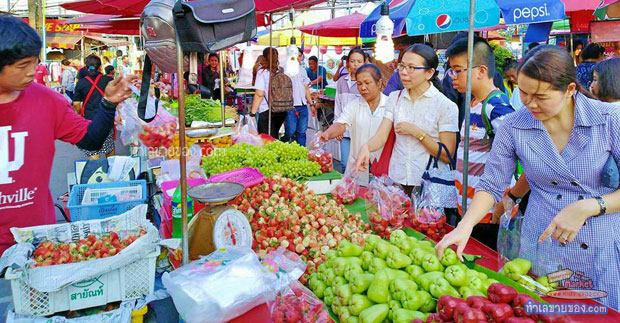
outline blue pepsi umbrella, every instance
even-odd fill
[[[390,7],[390,17],[394,22],[394,36],[400,36],[405,29],[409,35],[418,35],[466,30],[468,29],[468,0],[387,0]],[[500,13],[504,17],[506,25],[519,24],[527,24],[561,20],[566,18],[564,4],[561,0],[533,0],[529,1],[517,0],[476,0],[475,9],[475,29],[494,26],[498,25]],[[380,17],[380,5],[362,22],[360,30],[360,38],[373,38],[377,36],[374,32],[375,25]]]
[[[407,34],[411,36],[438,33],[467,30],[469,27],[469,1],[465,0],[416,0],[409,13],[406,19]],[[500,14],[499,8],[495,0],[475,0],[474,24],[474,28],[484,28],[494,26],[499,24]]]

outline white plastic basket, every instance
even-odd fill
[[[146,294],[150,294],[154,292],[155,270],[156,260],[159,254],[159,247],[157,250],[151,253],[146,257],[121,268],[109,272],[94,278],[72,284],[58,291],[49,293],[39,291],[28,286],[27,282],[21,278],[20,273],[8,269],[5,278],[10,281],[15,312],[24,315],[44,316],[63,311],[72,310],[77,310],[85,308],[104,305],[111,302],[131,300],[139,298]]]

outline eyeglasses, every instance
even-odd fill
[[[465,69],[457,69],[459,70],[453,69],[449,69],[447,73],[449,75],[447,76],[453,77],[453,78],[458,76],[459,74],[468,70],[468,68],[463,68]],[[475,68],[480,67],[480,65],[472,67],[472,69]]]
[[[418,66],[409,65],[405,65],[401,63],[400,62],[397,66],[398,71],[403,72],[406,70],[408,74],[411,73],[412,73],[416,70],[426,70],[430,69],[430,67]]]

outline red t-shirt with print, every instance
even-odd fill
[[[75,144],[85,136],[90,121],[78,116],[64,97],[60,94],[33,81],[13,102],[0,104],[0,254],[10,246],[15,243],[9,229],[13,227],[24,227],[56,223],[55,211],[52,197],[49,189],[50,175],[54,157],[56,139]]]

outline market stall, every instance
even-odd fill
[[[167,82],[158,82],[150,95],[151,80],[147,72],[135,96],[119,105],[124,141],[144,153],[138,157],[121,157],[101,162],[76,164],[76,185],[72,187],[68,205],[70,223],[11,229],[17,245],[2,256],[0,271],[7,269],[4,278],[11,281],[15,310],[9,315],[9,322],[43,322],[55,314],[54,321],[67,322],[76,315],[93,322],[139,322],[146,313],[162,311],[186,322],[413,322],[611,322],[620,321],[620,314],[580,295],[588,291],[560,284],[570,279],[563,276],[534,276],[529,260],[506,256],[519,248],[514,236],[521,230],[512,209],[502,216],[503,249],[497,252],[470,238],[462,262],[451,248],[440,259],[433,246],[450,230],[443,210],[427,202],[425,190],[411,197],[387,177],[374,178],[367,186],[360,185],[355,173],[342,176],[333,169],[332,155],[320,147],[308,148],[257,134],[254,118],[237,117],[237,111],[220,102],[185,92],[193,81],[183,82],[186,59],[191,73],[196,67],[195,52],[183,50],[181,38],[177,33],[175,68]],[[534,314],[531,309],[561,302],[562,292],[606,314]],[[343,19],[356,36],[364,15],[354,15],[347,18],[306,27],[311,34],[336,33]],[[119,0],[100,1],[98,9],[119,8]],[[267,1],[263,5],[270,20],[279,7]],[[220,89],[224,98],[224,63],[220,60]],[[124,7],[131,13],[147,3],[135,2]],[[470,10],[470,44],[474,26],[473,1]],[[283,7],[305,6],[313,2],[292,2]],[[139,179],[146,172],[149,181]]]

